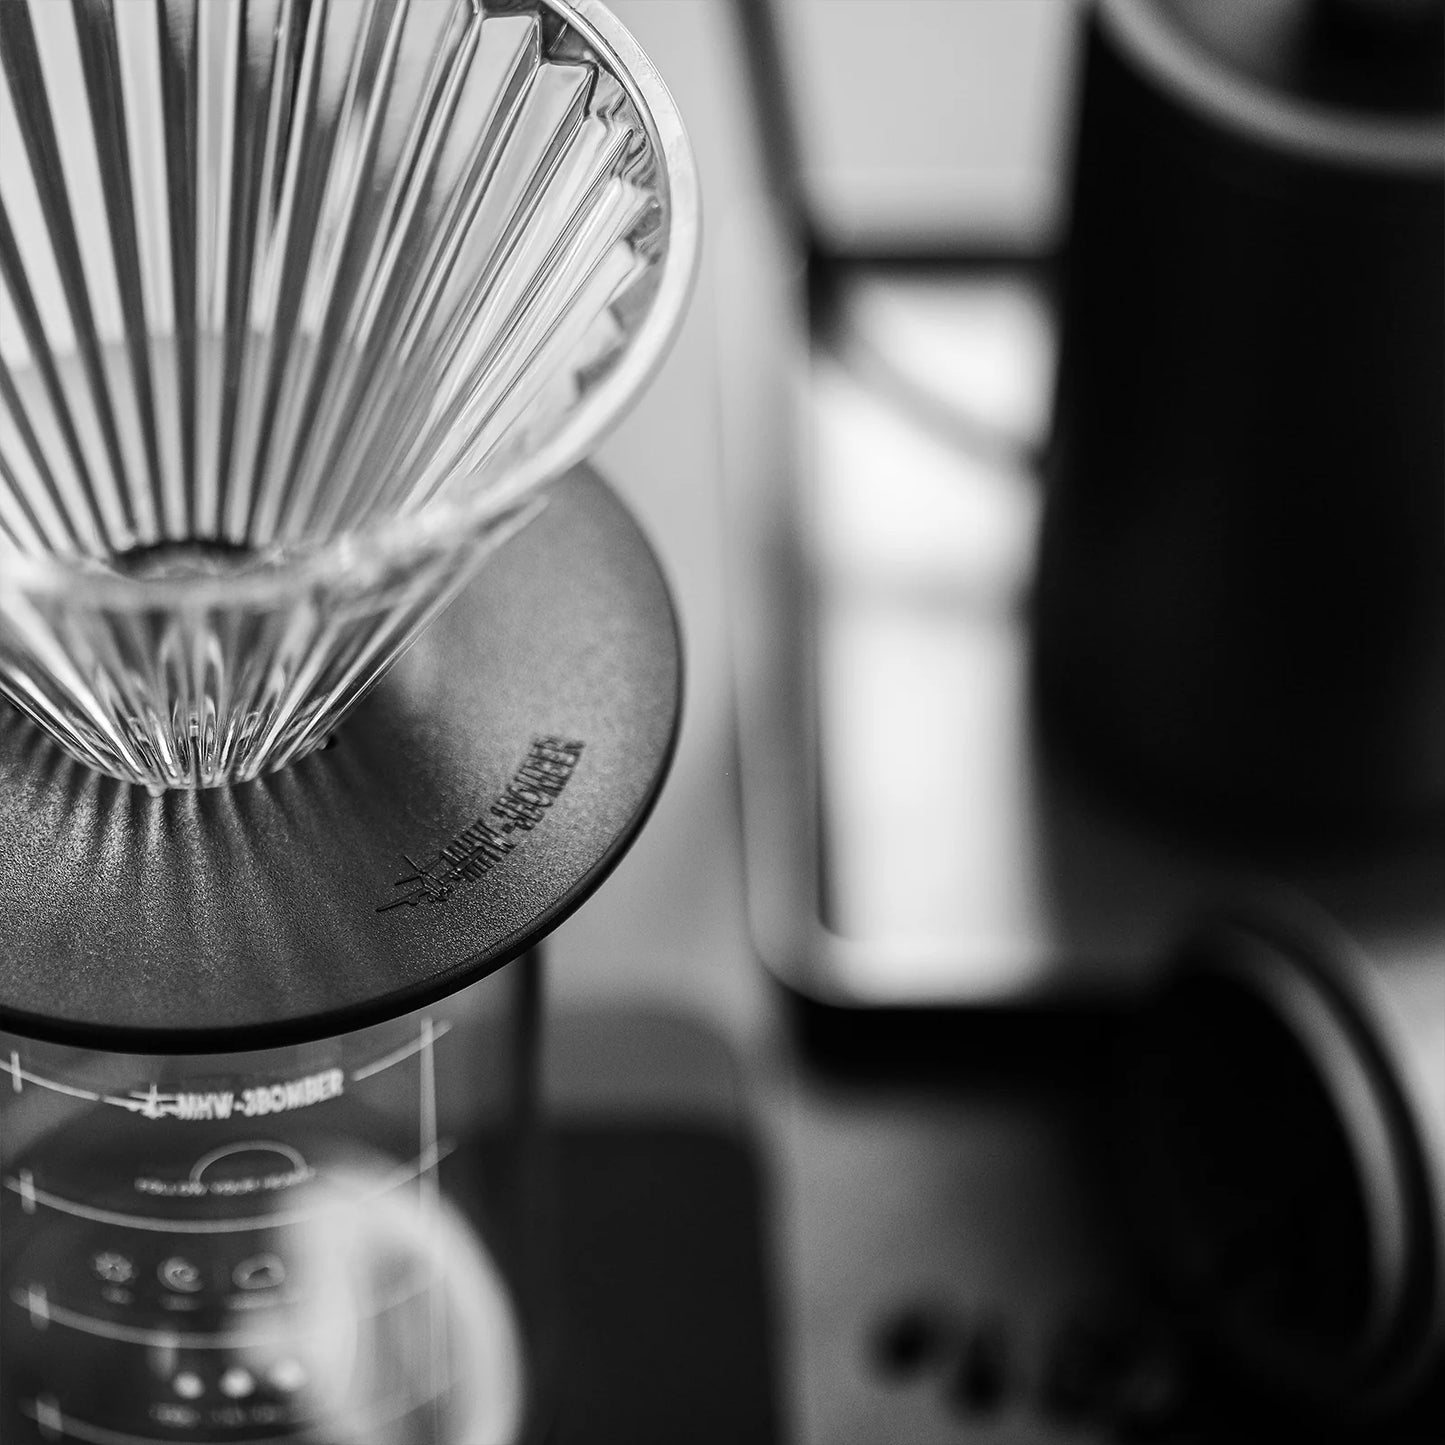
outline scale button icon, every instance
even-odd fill
[[[267,1375],[268,1382],[276,1390],[289,1394],[299,1391],[306,1385],[308,1377],[305,1367],[298,1359],[284,1358],[272,1365]]]
[[[245,1399],[256,1390],[256,1381],[253,1375],[243,1367],[234,1366],[224,1372],[220,1380],[220,1391],[230,1399]]]
[[[251,1291],[277,1287],[284,1282],[286,1275],[284,1263],[277,1255],[268,1253],[252,1257],[239,1263],[233,1271],[233,1281],[238,1290]]]
[[[170,1289],[186,1293],[192,1293],[201,1289],[203,1283],[200,1270],[195,1264],[181,1256],[172,1256],[161,1263],[158,1269],[158,1275],[162,1283]]]
[[[126,1284],[134,1279],[136,1272],[133,1262],[123,1254],[108,1250],[97,1253],[92,1260],[92,1269],[101,1280],[114,1285]]]

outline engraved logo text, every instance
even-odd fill
[[[239,1094],[232,1090],[164,1093],[154,1084],[145,1092],[135,1091],[127,1098],[106,1098],[107,1102],[149,1119],[176,1119],[186,1121],[226,1120],[234,1116],[248,1119],[312,1106],[338,1096],[344,1091],[344,1078],[340,1070],[330,1069],[303,1078],[265,1086],[243,1088]]]
[[[403,854],[410,872],[393,885],[404,892],[379,907],[377,911],[445,902],[455,889],[488,873],[514,849],[523,837],[540,823],[575,771],[584,746],[582,742],[547,736],[534,739],[522,764],[488,811],[455,836],[431,859],[419,863]]]

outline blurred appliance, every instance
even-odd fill
[[[1274,1395],[1307,1404],[1343,1423],[1368,1421],[1432,1393],[1437,1414],[1445,1391],[1445,970],[1435,938],[1378,948],[1357,919],[1349,930],[1304,902],[1269,901],[1252,909],[1242,905],[1202,922],[1180,943],[1165,984],[1133,1021],[1119,1107],[1128,1162],[1121,1185],[1154,1275],[1228,1368]]]
[[[576,471],[550,489],[548,505],[389,675],[325,751],[245,787],[151,797],[72,763],[16,713],[0,714],[0,1428],[4,1441],[243,1440],[490,1445],[541,1439],[550,1427],[551,1253],[535,1112],[541,938],[597,888],[643,824],[671,757],[679,698],[679,642],[665,582],[629,515],[594,473]]]
[[[1083,20],[1072,217],[1057,255],[1037,227],[1024,247],[954,233],[954,247],[857,249],[790,175],[772,177],[784,205],[756,229],[760,252],[780,230],[802,248],[768,300],[802,318],[792,354],[733,405],[751,424],[733,467],[741,532],[765,539],[741,616],[742,735],[751,899],[760,949],[813,1033],[859,1052],[898,1029],[948,1051],[970,1011],[1117,1011],[1130,1022],[1132,1068],[1151,1074],[1155,1113],[1131,1119],[1129,1188],[1177,1312],[1230,1370],[1299,1405],[1389,1411],[1442,1379],[1445,1090],[1436,1060],[1445,1010],[1445,825],[1439,806],[1445,637],[1445,470],[1441,467],[1445,157],[1439,5],[1105,1],[1054,10]],[[770,55],[766,8],[744,3],[762,88],[807,62]],[[795,131],[769,155],[808,170]],[[1038,83],[1064,85],[1063,68],[1040,59]],[[769,133],[796,111],[775,93]]]
[[[1238,1368],[1326,1409],[1390,1408],[1445,1369],[1445,571],[1445,7],[1327,1],[1262,5],[1106,0],[1088,30],[1071,228],[1062,273],[1060,370],[1033,614],[1038,709],[1051,742],[1146,818],[1206,831],[1257,874],[1200,905],[1205,917],[1139,1027],[1134,1184],[1183,1308],[1205,1308],[1215,1342]],[[1287,858],[1336,857],[1332,887],[1286,882],[1253,861],[1264,848]]]
[[[1071,227],[1063,269],[1059,381],[1034,616],[1043,715],[1111,781],[1174,816],[1187,813],[1244,836],[1270,830],[1360,840],[1362,827],[1445,829],[1445,53],[1445,7],[1344,0],[1272,0],[1266,3],[1125,0],[1101,5],[1088,32]]]

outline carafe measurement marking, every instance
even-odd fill
[[[370,1064],[353,1070],[350,1076],[353,1082],[362,1081],[430,1048],[432,1044],[450,1031],[452,1025],[446,1021],[432,1022],[428,1018],[415,1039],[391,1053],[382,1057]]]
[[[288,1226],[314,1218],[325,1209],[283,1211],[251,1217],[208,1221],[155,1218],[93,1207],[36,1188],[30,1171],[24,1170],[5,1180],[5,1187],[19,1195],[30,1213],[29,1202],[80,1218],[121,1227],[161,1233],[212,1234],[243,1232]],[[377,1187],[366,1192],[364,1199],[379,1198],[434,1169],[455,1147],[451,1140],[429,1144],[415,1159],[388,1174]]]
[[[13,1289],[11,1299],[29,1314],[32,1326],[42,1330],[53,1324],[117,1342],[169,1349],[231,1350],[289,1342],[303,1335],[325,1334],[333,1326],[324,1319],[300,1328],[292,1320],[283,1325],[205,1332],[116,1324],[52,1302],[43,1284]],[[357,1319],[375,1319],[433,1289],[433,1278],[422,1278],[374,1298]]]

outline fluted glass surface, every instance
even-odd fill
[[[535,488],[584,453],[639,388],[667,345],[683,306],[696,245],[695,184],[676,112],[655,73],[611,14],[591,0],[0,0],[0,690],[82,761],[151,787],[208,785],[250,777],[310,750],[536,504]]]

